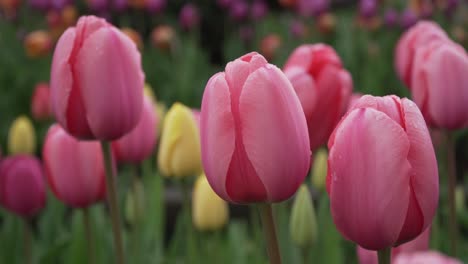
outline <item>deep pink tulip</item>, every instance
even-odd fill
[[[159,120],[152,102],[149,98],[144,98],[144,106],[142,116],[137,126],[128,134],[116,141],[112,142],[112,148],[118,162],[140,163],[149,157],[153,151],[157,140],[157,128]]]
[[[31,101],[31,111],[32,115],[35,120],[44,120],[49,118],[52,116],[52,112],[50,104],[50,92],[49,87],[47,83],[39,83],[35,87]]]
[[[403,253],[409,253],[414,252],[427,251],[429,248],[430,230],[429,226],[425,231],[416,238],[395,248],[393,248],[391,253],[392,255],[393,260],[398,254]],[[377,251],[368,250],[361,247],[357,246],[357,253],[360,264],[378,264],[378,260]]]
[[[42,167],[38,159],[32,156],[24,155],[19,155],[4,159],[0,164],[0,203],[8,210],[20,216],[28,218],[37,214],[40,210],[44,208],[46,200],[46,192]]]
[[[80,18],[76,26],[66,30],[57,43],[53,58],[51,73],[51,93],[52,109],[59,123],[70,134],[81,139],[114,140],[121,137],[132,130],[140,120],[143,104],[143,97],[144,75],[142,71],[140,55],[133,41],[118,29],[109,24],[105,20],[92,16],[86,16]]]
[[[425,251],[427,252],[422,252],[408,253],[400,254],[393,260],[392,264],[423,264],[421,263],[428,264],[462,264],[463,262],[454,258],[446,256],[438,252],[434,251]]]
[[[395,68],[397,73],[400,78],[407,86],[411,88],[411,79],[415,52],[418,48],[435,40],[448,40],[448,37],[441,27],[434,22],[428,21],[421,21],[406,31],[402,36],[398,42],[395,51]]]
[[[303,45],[294,50],[288,59],[284,67],[285,72],[292,83],[294,88],[300,99],[306,118],[309,132],[310,142],[310,148],[313,150],[325,144],[334,128],[345,111],[348,105],[352,90],[352,79],[350,73],[343,68],[340,59],[332,47],[322,44],[316,44],[314,45]]]
[[[217,194],[224,199],[236,203],[273,202],[282,201],[292,196],[303,181],[309,169],[311,154],[306,122],[298,99],[289,80],[276,66],[267,63],[264,57],[254,52],[245,55],[227,64],[225,71],[215,74],[207,83],[203,97],[201,113],[201,138],[202,160],[208,181]]]
[[[98,141],[80,141],[70,135],[58,125],[56,124],[50,127],[45,139],[42,153],[45,165],[47,180],[53,192],[59,200],[72,207],[77,208],[84,208],[105,198],[105,177],[104,162],[100,145]]]
[[[421,110],[428,124],[433,127],[447,129],[458,129],[468,127],[468,55],[462,47],[452,42],[446,41],[435,41],[417,49],[414,58],[414,62],[411,83],[411,91],[414,100]]]
[[[408,99],[401,99],[395,96],[377,97],[366,95],[361,98],[339,123],[330,138],[328,144],[330,151],[328,162],[327,188],[330,198],[332,216],[339,231],[348,239],[367,249],[377,250],[401,244],[413,239],[423,232],[431,223],[438,203],[438,169],[433,147],[426,124],[418,107]]]

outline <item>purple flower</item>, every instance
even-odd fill
[[[249,7],[247,3],[243,0],[237,0],[231,3],[229,11],[231,18],[235,20],[236,21],[243,21],[247,16],[249,11]]]
[[[217,4],[220,8],[225,9],[229,8],[230,6],[233,2],[233,0],[217,0]]]
[[[146,7],[149,12],[154,13],[159,13],[164,10],[164,9],[166,6],[166,0],[147,0],[146,3]]]
[[[50,0],[50,7],[57,10],[61,10],[65,7],[70,4],[70,0]]]
[[[88,7],[93,11],[99,13],[104,11],[108,9],[108,4],[109,6],[108,0],[88,0],[87,3],[88,3]]]
[[[384,18],[384,24],[389,27],[395,27],[398,23],[399,16],[398,12],[394,9],[389,9],[385,11]]]
[[[251,15],[252,19],[257,20],[259,20],[266,16],[266,15],[268,12],[268,7],[267,3],[263,0],[257,0],[255,1],[254,1],[251,7]]]
[[[330,4],[329,0],[298,0],[297,7],[300,14],[307,17],[310,16],[318,16],[323,13],[329,9]]]
[[[48,9],[49,7],[49,0],[30,0],[29,3],[29,4],[32,8],[44,11]]]
[[[127,0],[113,0],[113,4],[114,10],[118,12],[122,12],[126,10],[128,6],[128,4]]]
[[[410,9],[406,9],[401,15],[400,20],[400,26],[405,29],[409,28],[410,27],[415,24],[418,20],[418,18],[416,14]]]
[[[359,12],[362,17],[367,18],[369,18],[374,17],[377,11],[378,5],[376,0],[360,0],[359,7]]]
[[[292,20],[289,26],[289,30],[292,36],[296,38],[301,38],[305,36],[306,30],[304,25],[301,21],[297,20]]]
[[[185,4],[181,10],[179,17],[179,22],[184,30],[190,30],[199,25],[200,19],[198,8],[193,4],[191,3],[187,3],[189,4]]]

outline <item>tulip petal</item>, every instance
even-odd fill
[[[326,143],[330,135],[338,122],[339,121],[343,111],[343,106],[345,98],[341,97],[342,93],[342,89],[352,89],[349,87],[344,87],[341,85],[345,84],[350,85],[350,83],[343,81],[341,76],[342,74],[347,75],[345,71],[329,64],[322,71],[316,82],[317,87],[319,87],[318,94],[319,101],[317,100],[315,111],[306,119],[309,126],[310,144],[311,149],[313,150]]]
[[[273,202],[283,200],[289,197],[295,192],[306,176],[310,165],[311,153],[309,147],[306,121],[298,98],[295,94],[292,86],[284,74],[276,66],[268,65],[252,73],[246,81],[239,100],[239,115],[242,126],[242,137],[246,153],[256,172],[266,189],[269,201]]]
[[[143,102],[144,75],[140,70],[140,56],[134,43],[122,33],[113,27],[103,27],[88,36],[78,54],[76,64],[76,73],[80,78],[81,82],[80,86],[88,120],[91,130],[96,138],[112,140],[122,136],[122,131],[129,131],[135,127],[141,115]]]
[[[421,113],[416,105],[405,97],[402,101],[402,106],[405,119],[406,131],[410,144],[410,148],[408,156],[408,160],[411,165],[411,187],[414,193],[415,199],[423,217],[421,231],[430,225],[435,214],[438,203],[439,191],[438,181],[439,182],[437,163],[430,135]]]
[[[409,196],[409,181],[410,165],[407,158],[410,145],[405,132],[402,127],[384,113],[370,108],[359,108],[351,111],[336,130],[329,157],[329,192],[331,203],[331,209],[335,224],[342,234],[367,249],[377,250],[394,245],[403,226],[407,211]]]
[[[207,178],[215,192],[221,197],[226,200],[230,200],[226,190],[226,179],[235,147],[235,130],[234,119],[232,114],[229,88],[224,73],[218,73],[209,80],[205,89],[202,103],[200,120],[202,156],[203,165]]]
[[[52,108],[59,123],[68,129],[72,134],[80,136],[89,136],[91,132],[87,123],[86,116],[81,97],[77,88],[77,80],[73,77],[74,71],[72,67],[73,63],[69,62],[74,58],[72,53],[76,36],[76,30],[72,28],[64,32],[57,44],[55,49],[51,71],[51,83],[50,87],[51,91],[51,96]]]
[[[318,98],[317,97],[317,92],[314,81],[310,75],[308,75],[306,71],[302,68],[293,66],[285,70],[285,74],[288,78],[292,84],[295,91],[301,103],[301,105],[307,118],[307,116],[314,111],[316,102]]]
[[[57,126],[53,126],[49,130],[43,151],[43,155],[45,162],[47,178],[51,188],[58,197],[67,204],[76,207],[86,207],[95,202],[104,198],[105,190],[104,162],[100,146],[97,141],[79,141],[65,132]]]
[[[468,108],[466,102],[468,102],[468,75],[466,72],[468,68],[468,56],[465,51],[455,47],[456,46],[448,44],[441,46],[432,53],[426,68],[429,99],[428,108],[430,115],[437,126],[449,129],[455,129],[465,127],[468,123]]]
[[[385,113],[389,117],[402,126],[404,130],[405,124],[401,115],[400,103],[400,99],[396,96],[393,95],[381,97],[376,97],[369,95],[363,95],[355,104],[353,109],[362,108],[372,108],[379,111]]]

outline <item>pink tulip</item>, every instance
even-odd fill
[[[44,208],[46,200],[46,193],[43,174],[42,167],[38,159],[32,156],[24,155],[19,155],[4,159],[0,164],[0,203],[8,210],[22,217],[29,218],[37,214],[40,210]]]
[[[367,249],[378,250],[398,245],[413,239],[423,232],[431,223],[438,203],[438,169],[433,147],[427,127],[420,111],[416,105],[408,99],[401,99],[395,96],[377,97],[364,95],[339,123],[327,143],[330,150],[328,161],[327,190],[330,196],[332,216],[339,231],[348,239]]]
[[[424,252],[408,253],[398,255],[392,263],[395,264],[462,264],[463,262],[453,258],[444,255],[435,251],[428,251]]]
[[[418,48],[435,40],[448,40],[448,37],[441,27],[434,22],[426,21],[421,21],[406,31],[399,40],[395,50],[395,63],[396,71],[401,80],[409,87],[411,87],[411,78],[415,53]]]
[[[398,254],[403,253],[407,253],[425,251],[429,249],[430,229],[429,226],[423,233],[413,240],[412,240],[397,247],[392,249],[392,259],[394,259]],[[361,247],[357,246],[357,253],[360,264],[378,264],[378,260],[377,251],[368,250]]]
[[[105,179],[104,162],[99,142],[95,141],[80,141],[70,135],[58,125],[56,124],[50,127],[45,139],[43,150],[43,155],[46,171],[47,180],[53,192],[59,200],[72,207],[77,208],[83,208],[91,205],[105,198]]]
[[[153,151],[157,140],[157,128],[159,121],[158,116],[155,112],[155,109],[152,102],[149,98],[144,98],[144,106],[142,116],[138,124],[130,133],[115,141],[112,144],[113,151],[116,157],[119,162],[140,163],[149,157]]]
[[[218,195],[228,201],[236,203],[277,202],[287,199],[292,196],[303,181],[308,171],[311,157],[306,121],[298,99],[287,77],[275,66],[267,63],[264,57],[254,52],[245,55],[227,64],[225,71],[215,74],[207,83],[203,97],[200,121],[201,135],[202,161],[209,183]]]
[[[287,61],[284,67],[285,72],[292,83],[295,90],[300,99],[306,118],[309,132],[310,142],[310,148],[313,150],[325,144],[334,128],[343,114],[346,110],[352,90],[352,81],[351,76],[343,67],[340,59],[332,47],[322,44],[316,44],[314,45],[303,45],[294,50]]]
[[[47,83],[40,83],[38,84],[37,84],[34,90],[33,97],[32,95],[31,108],[32,116],[33,116],[35,120],[43,120],[47,119],[51,117],[52,113],[50,105],[50,92],[49,87]]]
[[[434,41],[417,50],[414,56],[414,60],[411,89],[414,100],[421,110],[428,124],[434,127],[448,129],[456,129],[468,127],[468,77],[467,73],[468,67],[468,55],[462,47],[452,42],[444,41]]]
[[[92,16],[80,17],[76,27],[69,28],[63,33],[58,42],[54,53],[51,74],[51,94],[52,108],[57,120],[68,133],[81,139],[116,140],[132,130],[138,122],[142,113],[144,77],[141,67],[140,55],[133,41],[120,31],[102,19]]]

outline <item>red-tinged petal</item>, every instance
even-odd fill
[[[340,119],[342,112],[342,107],[344,98],[342,98],[342,83],[340,77],[339,77],[342,70],[333,66],[326,66],[322,71],[316,81],[316,84],[318,88],[318,98],[315,109],[312,114],[307,117],[307,122],[309,130],[310,142],[310,148],[313,150],[325,144],[336,125]]]
[[[362,108],[372,108],[379,111],[385,113],[389,117],[399,124],[404,128],[405,124],[401,115],[400,100],[398,97],[393,95],[381,97],[376,97],[369,95],[364,95],[354,105],[353,109]]]
[[[60,124],[68,129],[69,125],[79,127],[87,127],[87,123],[84,110],[80,107],[77,111],[69,110],[74,109],[73,102],[81,99],[72,95],[72,91],[74,87],[74,80],[70,58],[76,35],[76,31],[73,27],[64,32],[58,42],[54,53],[51,71],[51,82],[50,84],[52,109],[56,118]],[[78,116],[75,118],[75,122],[68,122],[68,111],[77,112]],[[91,131],[79,131],[79,134],[84,134]],[[77,129],[72,130],[77,132]]]
[[[231,201],[226,189],[226,179],[235,147],[235,129],[234,120],[231,108],[230,92],[224,73],[218,73],[210,79],[205,89],[202,102],[200,121],[201,147],[203,167],[208,180],[214,191],[221,197],[226,200]]]
[[[415,199],[423,217],[421,231],[429,226],[435,214],[438,203],[439,183],[438,170],[437,163],[430,135],[421,113],[416,105],[405,97],[402,101],[402,108],[406,125],[406,131],[410,144],[410,148],[408,156],[408,160],[411,165],[411,187],[415,195]]]
[[[352,110],[336,129],[334,143],[330,151],[329,162],[331,211],[336,225],[343,235],[367,249],[378,250],[394,245],[397,240],[405,219],[409,201],[409,181],[410,165],[407,158],[410,146],[407,136],[402,127],[390,118],[386,114],[370,108],[364,108]]]
[[[285,72],[285,74],[288,78],[293,86],[294,89],[300,101],[305,115],[307,116],[313,113],[315,106],[317,99],[318,101],[317,94],[317,89],[314,80],[307,73],[303,68],[297,67],[289,67]]]
[[[58,198],[68,205],[75,207],[85,207],[104,198],[105,192],[105,186],[104,163],[101,150],[100,145],[97,141],[79,141],[65,132],[65,131],[56,125],[50,128],[44,145],[43,154],[46,170],[47,179],[52,189]]]
[[[81,79],[80,86],[88,121],[91,129],[96,138],[110,140],[116,139],[131,131],[136,125],[141,117],[143,96],[144,76],[141,70],[140,55],[134,43],[120,31],[112,27],[103,27],[87,37],[77,57],[76,73]]]
[[[125,162],[138,163],[142,162],[152,154],[156,143],[157,135],[157,126],[159,121],[152,100],[145,97],[144,102],[142,115],[140,120],[136,127],[132,131],[111,144],[118,161]]]
[[[428,90],[429,97],[427,101],[429,114],[436,125],[441,128],[452,129],[465,128],[468,124],[468,106],[466,102],[468,102],[468,74],[466,73],[468,68],[468,56],[465,51],[452,44],[446,44],[441,46],[432,52],[427,62],[426,70]]]
[[[246,81],[240,97],[239,115],[242,126],[242,136],[245,149],[248,158],[251,162],[255,171],[266,189],[269,202],[275,202],[285,200],[295,193],[307,174],[310,164],[311,153],[308,146],[308,138],[306,121],[299,100],[296,95],[291,84],[281,70],[272,65],[267,65],[251,74]]]
[[[298,67],[302,68],[307,71],[311,63],[312,55],[311,50],[313,46],[314,45],[305,44],[307,45],[302,45],[295,49],[289,57],[285,64],[284,69],[285,70],[286,70],[291,67]]]

